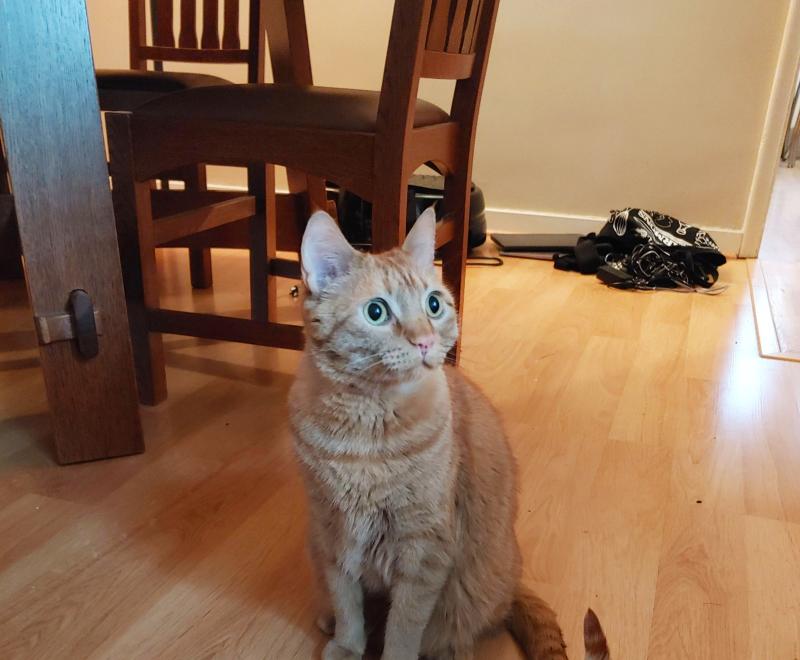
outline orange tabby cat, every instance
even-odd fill
[[[566,658],[562,634],[550,606],[520,586],[521,557],[513,529],[516,510],[515,464],[499,418],[489,401],[459,370],[442,366],[459,333],[453,300],[434,268],[435,217],[431,208],[420,217],[401,248],[376,256],[356,252],[347,242],[332,219],[321,211],[310,218],[300,251],[307,294],[304,305],[306,348],[290,397],[290,416],[310,505],[310,550],[322,587],[320,627],[336,633],[323,650],[323,660],[362,659],[367,644],[363,608],[364,592],[387,593],[391,601],[383,646],[383,660],[416,660],[421,655],[434,660],[468,660],[479,637],[506,626],[530,659]],[[602,659],[606,643],[594,636],[586,658]]]

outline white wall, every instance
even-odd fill
[[[592,220],[606,216],[609,209],[632,205],[658,209],[698,225],[714,228],[730,252],[738,246],[789,0],[504,0],[501,4],[481,114],[473,178],[485,190],[492,227],[511,231],[545,227],[553,231],[593,228]],[[315,82],[326,85],[379,88],[392,6],[391,0],[306,0]],[[88,0],[97,67],[119,67],[127,65],[126,0]],[[446,105],[451,84],[426,80],[420,95]],[[218,171],[211,178],[231,183],[229,176]]]

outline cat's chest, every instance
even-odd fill
[[[449,415],[409,416],[390,407],[364,407],[359,414],[341,415],[324,414],[314,419],[307,419],[304,425],[296,430],[298,455],[335,506],[343,511],[371,509],[408,504],[419,498],[435,484],[440,483],[451,459],[451,421]]]
[[[389,519],[379,512],[413,504],[419,497],[425,476],[414,461],[400,459],[388,460],[379,455],[356,456],[351,455],[315,461],[312,470],[316,481],[327,495],[326,499],[349,520],[354,531],[363,528],[369,530],[386,528]]]
[[[339,561],[346,572],[354,577],[364,580],[369,588],[377,590],[390,584],[397,561],[398,543],[398,529],[395,521],[387,509],[374,509],[369,511],[352,511],[344,515]]]

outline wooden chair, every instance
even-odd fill
[[[168,93],[199,87],[226,84],[231,82],[218,76],[198,73],[163,71],[163,62],[196,62],[246,66],[248,83],[264,83],[265,39],[263,24],[263,2],[249,2],[249,39],[246,48],[242,48],[239,30],[240,0],[224,0],[222,36],[219,27],[219,0],[203,0],[201,36],[198,40],[196,25],[197,8],[195,0],[182,1],[180,5],[180,28],[177,44],[173,30],[174,0],[149,0],[152,43],[147,42],[146,0],[128,0],[130,70],[97,69],[96,76],[101,111],[129,111],[146,102]],[[171,181],[182,181],[187,190],[201,193],[207,190],[205,165],[193,164],[186,167],[160,174],[161,190],[169,190]],[[209,288],[213,282],[210,247],[189,248],[191,283],[194,288]],[[250,203],[243,198],[241,204],[246,206]],[[150,62],[155,69],[147,69]],[[231,198],[223,200],[232,204]]]
[[[445,175],[445,189],[436,241],[442,250],[444,276],[462,309],[473,146],[480,99],[499,0],[397,0],[395,4],[381,92],[282,84],[219,86],[191,89],[155,99],[131,112],[109,117],[108,124],[114,170],[114,190],[130,211],[128,234],[138,238],[145,320],[133,344],[147,347],[148,365],[139,372],[149,379],[142,389],[148,402],[158,401],[166,394],[160,332],[292,348],[302,347],[301,328],[275,321],[274,275],[297,274],[297,265],[275,257],[276,249],[297,250],[305,219],[295,193],[285,197],[272,193],[274,163],[333,181],[373,203],[373,246],[377,251],[392,248],[404,239],[408,178],[422,164],[431,163]],[[160,309],[153,247],[173,241],[189,230],[235,239],[237,232],[223,211],[209,215],[198,225],[157,217],[147,182],[159,172],[186,166],[197,161],[251,166],[249,184],[258,216],[265,215],[268,222],[250,224],[252,320]],[[450,113],[417,98],[419,79],[425,77],[457,80]],[[294,15],[296,32],[306,33],[302,12]],[[283,6],[303,9],[298,0],[284,0]],[[255,169],[258,163],[268,163],[265,178]],[[324,206],[324,199],[312,199],[306,207]],[[260,294],[267,279],[266,296]]]

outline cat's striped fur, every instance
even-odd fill
[[[459,370],[443,366],[448,352],[457,339],[458,327],[453,301],[433,267],[434,217],[430,210],[421,217],[401,249],[373,257],[351,249],[332,220],[320,212],[310,219],[302,247],[303,272],[308,291],[304,304],[307,345],[290,397],[290,416],[310,506],[309,546],[320,584],[321,626],[329,629],[335,619],[335,635],[322,652],[325,660],[362,658],[366,645],[363,605],[364,591],[389,593],[391,601],[383,648],[384,660],[416,660],[421,654],[433,660],[468,659],[479,636],[508,626],[528,658],[540,660],[566,658],[562,635],[552,609],[520,586],[521,559],[513,528],[516,511],[515,464],[498,415],[486,398]],[[389,321],[376,326],[366,317],[366,303],[380,297],[389,309]],[[432,291],[445,309],[435,317],[427,307]]]

